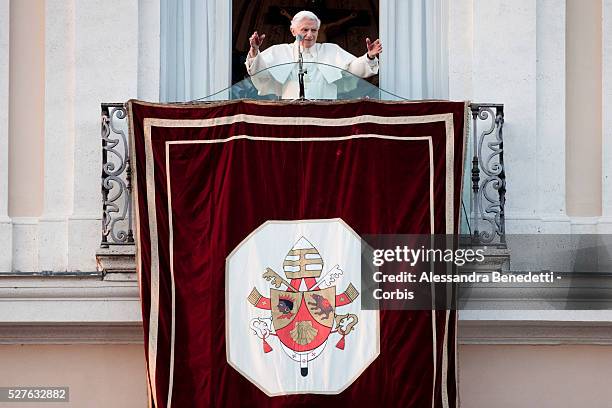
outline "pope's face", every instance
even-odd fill
[[[315,20],[303,19],[297,23],[295,27],[291,29],[292,34],[295,36],[299,35],[303,36],[302,45],[305,48],[309,48],[316,44],[318,33],[317,24]]]

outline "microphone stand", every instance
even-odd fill
[[[308,70],[304,69],[303,60],[303,56],[301,48],[301,40],[302,40],[301,36],[298,36],[298,71],[299,93],[299,100],[305,100],[304,77],[305,73],[306,75]]]

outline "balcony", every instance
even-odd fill
[[[498,269],[509,259],[506,246],[504,213],[506,184],[503,151],[504,106],[500,104],[471,104],[466,115],[470,115],[468,138],[465,148],[463,190],[461,213],[461,234],[465,237],[463,245],[486,246],[489,257],[486,266]],[[135,269],[132,199],[132,186],[126,109],[122,103],[102,103],[101,108],[101,141],[102,163],[101,180],[102,214],[101,242],[97,257],[98,268],[107,279],[130,279]],[[263,70],[221,91],[194,101],[204,104],[216,101],[243,99],[277,100],[283,98],[316,98],[342,100],[369,99],[389,101],[404,101],[402,97],[381,89],[369,82],[341,69],[325,64],[303,63],[288,63],[274,66]],[[308,71],[313,75],[313,82],[308,82]],[[317,74],[320,80],[314,81]]]
[[[503,139],[504,107],[500,104],[473,104],[469,106],[470,121],[464,159],[464,174],[461,213],[461,233],[468,238],[466,245],[486,247],[487,259],[486,265],[499,270],[509,259],[506,243],[504,214],[506,182],[503,154]],[[105,280],[135,280],[135,251],[131,172],[126,109],[122,103],[102,103],[101,108],[101,137],[102,169],[101,173],[102,219],[100,248],[97,253],[98,268],[103,274]]]

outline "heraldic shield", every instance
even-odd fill
[[[291,350],[298,352],[311,351],[325,343],[329,336],[334,323],[336,294],[335,287],[329,287],[324,289],[301,292],[292,292],[270,289],[272,309],[273,326],[280,341]]]

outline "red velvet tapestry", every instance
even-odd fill
[[[137,236],[137,266],[141,296],[150,404],[154,407],[319,407],[336,406],[416,407],[458,407],[456,380],[456,313],[452,311],[361,311],[359,305],[359,275],[348,257],[334,258],[336,253],[349,253],[357,234],[452,234],[458,231],[467,105],[460,101],[382,102],[368,101],[305,103],[238,101],[205,104],[167,105],[132,101],[128,102]],[[328,277],[345,272],[341,281],[332,286]]]

